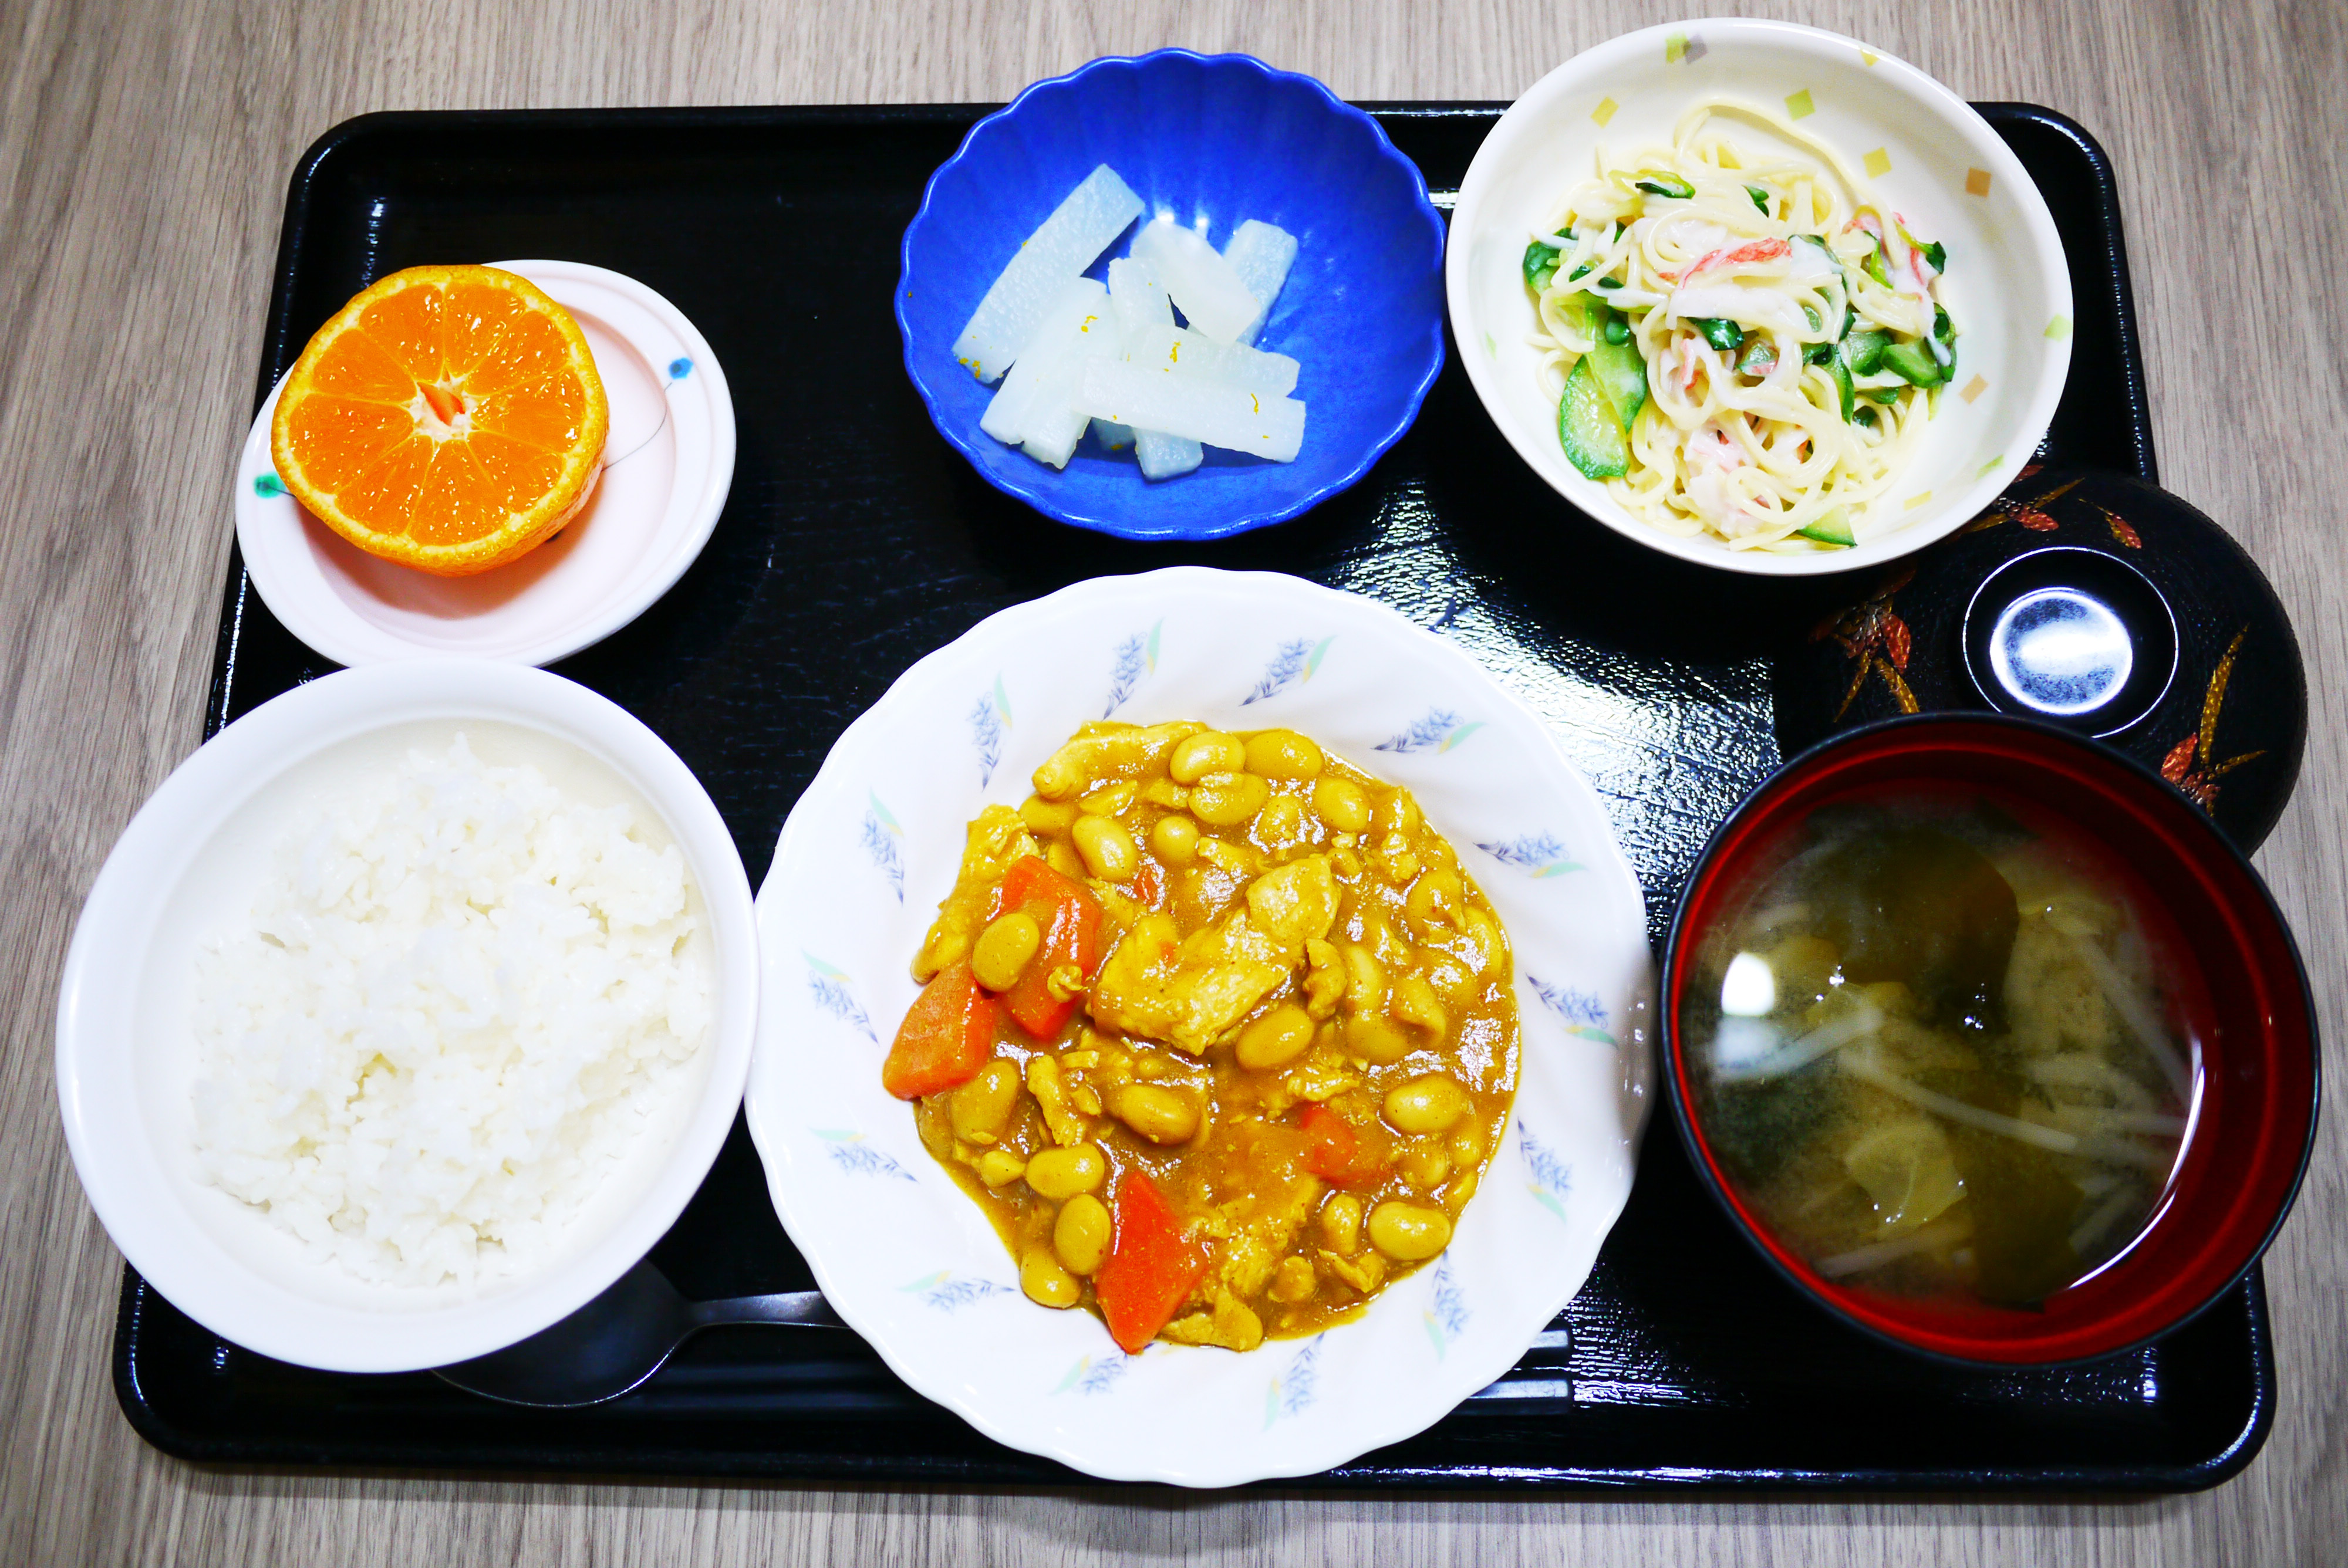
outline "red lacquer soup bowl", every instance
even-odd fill
[[[2154,774],[2099,744],[2030,721],[1987,715],[1924,715],[1869,726],[1826,742],[1785,767],[1729,816],[1702,856],[1673,922],[1663,966],[1664,1075],[1676,1120],[1702,1179],[1751,1242],[1800,1291],[1856,1327],[1906,1348],[1964,1363],[2009,1366],[2053,1366],[2123,1352],[2177,1327],[2227,1293],[2256,1262],[2291,1206],[2312,1144],[2319,1099],[2317,1032],[2307,981],[2291,935],[2260,878],[2199,808]],[[1821,1275],[1779,1235],[1741,1192],[1707,1133],[1683,1023],[1701,999],[1698,953],[1800,841],[1814,813],[1914,794],[1971,795],[2068,831],[2121,868],[2146,917],[2190,955],[2180,988],[2199,1045],[2199,1091],[2181,1155],[2141,1235],[2108,1263],[2027,1308],[1904,1294]]]

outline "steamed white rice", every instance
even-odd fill
[[[554,1245],[563,1226],[658,1119],[708,1030],[710,979],[679,851],[650,844],[628,805],[590,806],[569,798],[533,767],[485,765],[459,737],[443,755],[411,751],[394,771],[293,825],[243,925],[199,951],[192,1025],[201,1059],[194,1091],[198,1154],[209,1178],[351,1272],[383,1284],[471,1286],[515,1272]]]

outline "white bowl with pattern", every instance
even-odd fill
[[[1476,391],[1504,436],[1534,470],[1578,509],[1647,548],[1712,567],[1763,575],[1818,575],[1872,567],[1919,550],[1977,517],[2032,458],[2052,421],[2069,371],[2074,307],[2065,252],[2044,199],[2005,141],[1963,99],[1931,77],[1874,46],[1834,33],[1773,20],[1708,18],[1646,28],[1601,44],[1550,71],[1509,108],[1473,158],[1455,207],[1446,264],[1447,299],[1458,350]],[[1526,246],[1571,186],[1591,177],[1600,145],[1616,153],[1670,141],[1675,120],[1699,98],[1733,96],[1795,124],[1864,169],[1878,197],[1949,250],[1940,293],[1959,330],[1957,384],[1941,395],[1916,456],[1887,497],[1890,519],[1853,548],[1788,554],[1732,548],[1711,534],[1675,538],[1636,518],[1568,460],[1559,442],[1557,403],[1545,387],[1529,338],[1537,322],[1520,267]],[[1776,148],[1776,138],[1740,121],[1737,135],[1756,147]]]
[[[832,1304],[907,1382],[995,1440],[1104,1479],[1211,1487],[1319,1471],[1418,1432],[1506,1371],[1580,1287],[1628,1194],[1649,1103],[1648,953],[1643,897],[1596,795],[1536,716],[1457,648],[1376,602],[1282,575],[1179,569],[1086,581],[997,614],[915,665],[844,733],[788,819],[757,905],[765,979],[747,1111],[779,1215]],[[921,1146],[911,1109],[880,1087],[884,1051],[917,990],[909,964],[955,876],[967,823],[988,803],[1016,804],[1030,793],[1029,774],[1082,723],[1106,716],[1146,723],[1192,717],[1230,730],[1292,726],[1379,777],[1408,786],[1488,897],[1512,938],[1522,1032],[1522,1082],[1507,1132],[1446,1255],[1382,1293],[1363,1317],[1311,1338],[1272,1340],[1250,1354],[1157,1344],[1128,1358],[1092,1315],[1035,1306],[1016,1287],[1016,1266],[981,1210]]]

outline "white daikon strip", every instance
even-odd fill
[[[1141,227],[1133,242],[1132,253],[1167,290],[1191,326],[1218,342],[1231,343],[1260,321],[1264,309],[1231,265],[1200,235],[1163,217]]]
[[[1300,448],[1307,407],[1300,401],[1264,395],[1237,385],[1160,372],[1120,360],[1090,359],[1083,366],[1077,405],[1085,414],[1277,461],[1293,461]]]
[[[1128,339],[1151,327],[1171,327],[1175,321],[1167,291],[1140,261],[1128,257],[1111,261],[1107,270],[1107,284],[1113,311],[1122,331]]]
[[[1108,270],[1112,312],[1117,315],[1128,358],[1136,344],[1175,331],[1173,312],[1167,292],[1143,263],[1127,257],[1111,261]],[[1171,477],[1197,469],[1204,458],[1200,443],[1154,431],[1134,431],[1130,436],[1143,475],[1151,480]],[[1097,428],[1107,422],[1095,421]]]
[[[1104,307],[1085,317],[1076,338],[1062,347],[1037,386],[1035,400],[1025,417],[1023,450],[1056,469],[1065,467],[1092,421],[1073,406],[1084,364],[1096,356],[1119,356],[1122,346],[1113,313]]]
[[[1099,282],[1079,277],[1064,284],[1035,332],[1020,345],[1017,360],[980,421],[983,431],[1009,445],[1020,445],[1031,433],[1031,420],[1050,421],[1050,407],[1039,402],[1046,381],[1066,357],[1076,356],[1098,341],[1090,329],[1107,321],[1106,290]]]
[[[1072,280],[1081,275],[1142,211],[1143,202],[1105,163],[1086,178],[1022,245],[996,279],[953,344],[954,357],[983,382],[994,382],[1011,367]]]
[[[1261,332],[1285,282],[1298,251],[1298,241],[1285,231],[1254,219],[1242,222],[1224,249],[1223,256],[1263,310],[1256,323],[1239,335],[1237,342],[1251,344]]]
[[[1130,427],[1095,418],[1091,423],[1092,432],[1105,450],[1118,451],[1133,446],[1136,440],[1136,434]]]
[[[1157,430],[1136,433],[1135,445],[1137,458],[1145,477],[1153,480],[1169,478],[1193,471],[1203,463],[1203,447],[1199,441],[1171,436]]]
[[[1274,397],[1285,397],[1295,388],[1301,366],[1296,359],[1234,343],[1219,343],[1197,332],[1155,326],[1125,337],[1125,358],[1137,364],[1177,374],[1228,383]]]

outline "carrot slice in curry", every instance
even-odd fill
[[[1014,862],[1003,879],[994,916],[1023,910],[1035,918],[1044,937],[1041,948],[1013,988],[1003,995],[1004,1004],[1026,1033],[1043,1041],[1053,1039],[1076,1007],[1076,997],[1058,998],[1049,989],[1051,972],[1073,965],[1088,982],[1105,957],[1100,934],[1102,907],[1086,887],[1050,866],[1043,858],[1030,856]]]
[[[1300,1126],[1309,1141],[1303,1163],[1308,1171],[1341,1188],[1369,1189],[1382,1183],[1390,1167],[1377,1151],[1364,1147],[1357,1132],[1344,1117],[1322,1103],[1309,1103],[1301,1117]]]
[[[1191,1242],[1179,1221],[1145,1173],[1128,1169],[1116,1191],[1111,1248],[1094,1278],[1097,1299],[1112,1337],[1128,1354],[1137,1354],[1163,1328],[1202,1276],[1208,1262],[1204,1249]]]
[[[918,996],[900,1029],[882,1068],[883,1087],[899,1099],[911,1100],[957,1086],[973,1077],[993,1054],[997,1002],[977,982],[966,960],[957,960],[942,968]]]

